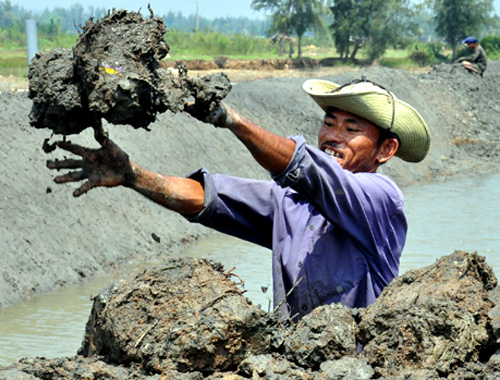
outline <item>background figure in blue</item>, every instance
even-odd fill
[[[318,134],[318,148],[308,145],[303,136],[282,137],[269,132],[243,117],[223,103],[205,120],[217,127],[229,129],[251,153],[257,162],[269,172],[272,180],[255,180],[211,173],[203,167],[184,178],[162,175],[143,168],[134,162],[100,129],[96,129],[95,136],[101,147],[97,149],[89,149],[64,141],[58,142],[58,147],[80,156],[80,160],[70,159],[47,161],[49,169],[78,169],[55,177],[55,183],[63,183],[87,180],[72,194],[77,197],[96,187],[126,186],[161,205],[183,215],[189,220],[266,247],[272,250],[274,302],[284,317],[298,319],[320,305],[338,302],[350,307],[365,307],[371,304],[398,273],[400,257],[406,238],[407,225],[403,209],[403,195],[391,178],[377,172],[377,168],[395,156],[410,162],[419,162],[427,155],[430,142],[429,131],[423,119],[415,109],[379,85],[362,79],[342,86],[324,80],[309,80],[302,87],[325,112]]]
[[[471,36],[472,37],[468,37],[462,41],[462,44],[466,44],[472,52],[472,54],[468,56],[459,58],[455,63],[460,63],[469,71],[478,74],[482,76],[487,67],[487,56],[484,50],[476,38]]]

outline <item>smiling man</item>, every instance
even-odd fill
[[[244,118],[224,104],[206,120],[217,126],[229,129],[247,148],[259,164],[269,171],[273,181],[261,181],[211,173],[202,168],[185,178],[163,176],[138,166],[115,144],[97,129],[96,136],[102,147],[96,150],[88,149],[66,142],[59,142],[58,147],[83,157],[79,160],[48,161],[47,166],[52,169],[80,169],[54,178],[58,184],[88,179],[74,194],[78,196],[96,187],[126,186],[167,208],[180,213],[191,221],[269,248],[272,252],[274,303],[284,317],[298,319],[320,305],[338,302],[350,307],[367,307],[398,274],[399,262],[406,237],[407,225],[403,209],[403,196],[397,185],[386,176],[375,171],[395,155],[408,162],[418,162],[424,159],[429,149],[430,139],[428,128],[416,110],[380,86],[365,80],[357,81],[341,86],[324,80],[309,80],[304,85],[304,89],[326,113],[318,135],[318,148],[308,145],[302,136],[283,137],[273,134]]]

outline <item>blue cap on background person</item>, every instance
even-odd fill
[[[477,43],[478,41],[475,37],[471,36],[466,38],[462,41],[462,44],[466,44]]]

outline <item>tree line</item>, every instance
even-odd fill
[[[35,19],[41,33],[52,35],[59,33],[77,34],[89,18],[97,20],[108,14],[108,8],[89,6],[85,8],[79,4],[75,4],[68,7],[57,7],[39,12],[28,11],[18,6],[12,5],[11,0],[0,1],[0,29],[17,28],[22,30],[26,19]],[[208,19],[202,16],[197,19],[195,15],[184,16],[181,12],[170,11],[165,15],[155,15],[163,19],[167,28],[183,31],[194,31],[198,28],[201,31],[218,32],[227,34],[238,33],[264,37],[269,24],[268,20],[254,20],[244,17],[223,17],[212,19]]]
[[[443,41],[452,48],[454,59],[457,47],[465,36],[473,35],[479,38],[500,35],[500,18],[493,14],[493,0],[422,0],[419,4],[409,0],[252,0],[252,9],[268,12],[265,20],[253,20],[243,17],[229,17],[210,19],[193,15],[185,16],[180,12],[171,11],[164,15],[156,15],[163,19],[168,29],[186,32],[196,32],[234,34],[242,34],[253,36],[268,37],[279,45],[279,54],[284,56],[287,45],[290,58],[296,52],[298,57],[302,57],[302,44],[304,37],[313,37],[327,42],[334,46],[342,59],[356,60],[359,51],[363,49],[371,61],[380,58],[389,47],[407,46],[414,42]],[[36,19],[39,32],[49,37],[64,34],[77,34],[88,18],[96,20],[106,15],[109,9],[90,6],[86,8],[78,4],[65,8],[58,7],[35,13],[13,5],[9,0],[0,1],[0,35],[20,36],[24,31],[24,19]]]
[[[341,57],[354,60],[361,47],[366,49],[369,59],[373,60],[381,57],[389,46],[395,46],[409,40],[422,41],[439,38],[451,46],[455,57],[457,46],[464,37],[471,35],[480,36],[498,31],[499,19],[493,15],[493,0],[426,0],[417,4],[408,0],[335,0],[331,2],[323,0],[252,0],[252,7],[257,10],[268,10],[271,14],[271,31],[283,36],[297,37],[298,54],[300,58],[302,37],[310,31],[323,32],[328,29],[332,36],[334,44]],[[331,19],[329,25],[324,22]]]

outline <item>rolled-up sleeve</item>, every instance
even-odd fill
[[[187,220],[201,224],[221,232],[232,235],[268,248],[272,247],[272,228],[274,208],[272,193],[275,185],[272,181],[260,181],[219,174],[211,174],[204,168],[192,173],[188,177],[200,182],[204,188],[205,194],[203,210],[196,215],[184,216]]]

